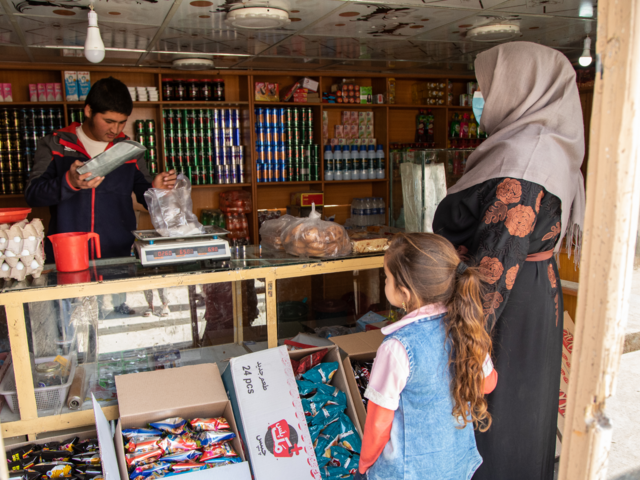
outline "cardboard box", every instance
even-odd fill
[[[2,86],[2,93],[3,101],[6,102],[13,102],[12,93],[12,84],[10,83],[3,83]]]
[[[121,480],[119,468],[118,467],[112,433],[110,425],[97,401],[93,397],[93,406],[96,429],[68,433],[64,435],[48,437],[36,440],[11,445],[7,449],[7,460],[11,459],[10,452],[21,447],[32,444],[40,445],[50,442],[68,440],[78,436],[80,440],[93,439],[98,439],[103,472],[103,478],[106,480]],[[128,476],[124,478],[128,479]]]
[[[320,83],[308,77],[305,77],[298,82],[301,84],[301,87],[309,90],[313,92],[317,92],[319,84]]]
[[[347,138],[356,139],[358,138],[359,128],[357,125],[349,125],[349,137]]]
[[[284,478],[299,479],[317,479],[321,478],[293,372],[286,347],[282,346],[231,359],[223,374],[223,380],[234,411],[242,440],[251,461],[253,475],[256,480],[279,480]]]
[[[46,86],[46,93],[47,101],[51,102],[55,101],[55,88],[53,83],[47,83]]]
[[[339,138],[344,138],[344,129],[343,125],[335,125],[334,131],[335,130],[334,134],[335,138],[341,139]]]
[[[78,71],[77,74],[78,96],[79,101],[85,101],[90,89],[90,72],[82,72]]]
[[[77,75],[77,72],[71,71],[65,71],[64,74],[65,92],[67,101],[78,101]],[[38,84],[38,89],[40,89],[40,84]]]
[[[47,101],[46,98],[46,84],[44,83],[39,83],[37,84],[38,96],[38,101],[43,102]]]
[[[148,423],[176,416],[186,419],[215,417],[222,416],[227,419],[233,432],[238,433],[233,411],[216,364],[202,364],[196,365],[117,376],[115,380],[118,398],[120,417],[117,424],[115,436],[115,448],[121,479],[128,479],[127,467],[122,434],[123,429],[145,427]],[[182,480],[225,480],[229,478],[244,480],[252,480],[248,463],[245,458],[240,439],[238,436],[230,443],[244,462],[231,465],[182,474],[178,478]]]
[[[60,102],[63,100],[62,95],[62,87],[60,83],[54,83],[54,93],[55,101]]]
[[[369,104],[373,103],[373,88],[371,87],[361,87],[360,90],[360,95],[359,99],[360,99],[359,103],[364,104]]]
[[[287,214],[293,216],[302,218],[305,217],[309,217],[313,207],[303,207],[295,205],[287,205]],[[316,206],[315,208],[316,212],[323,214],[323,206]]]
[[[361,430],[363,431],[366,423],[366,412],[361,395],[356,382],[352,366],[352,360],[357,360],[372,361],[375,357],[378,349],[385,337],[379,329],[342,336],[330,337],[330,340],[339,347],[342,360],[342,365],[351,396],[355,405],[355,409]]]
[[[313,202],[317,206],[324,206],[324,193],[316,191],[309,191],[305,192],[299,192],[291,193],[291,204],[304,207],[311,206]]]
[[[279,84],[275,83],[261,82],[255,82],[254,89],[255,87],[255,101],[264,101],[279,102]]]
[[[38,95],[37,84],[29,84],[29,97],[31,102],[37,102],[38,100]]]

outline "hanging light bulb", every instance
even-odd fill
[[[589,36],[587,36],[584,41],[584,49],[579,60],[579,64],[584,67],[588,66],[592,63],[592,59],[590,51],[591,44],[591,40]]]
[[[93,9],[93,5],[91,5],[91,9],[88,15],[88,26],[87,35],[84,48],[84,55],[87,60],[93,63],[99,63],[105,58],[105,47],[100,35],[97,20],[97,14]]]

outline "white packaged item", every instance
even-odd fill
[[[77,72],[73,71],[64,71],[65,78],[65,83],[66,101],[78,101],[79,99],[78,95],[77,76]]]

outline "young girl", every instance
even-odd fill
[[[434,234],[400,234],[395,236],[385,256],[386,296],[390,303],[410,313],[397,322],[381,329],[386,337],[377,352],[365,397],[369,399],[359,470],[356,479],[383,480],[402,479],[469,480],[482,462],[475,443],[473,428],[485,431],[492,424],[484,394],[492,390],[498,380],[489,357],[491,342],[486,330],[481,298],[481,278],[478,271],[461,262],[451,243],[442,237]]]

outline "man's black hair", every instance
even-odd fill
[[[109,111],[111,111],[129,116],[132,112],[133,104],[128,88],[124,83],[112,76],[99,80],[91,87],[84,104],[91,108],[92,114],[99,113],[103,114]]]

